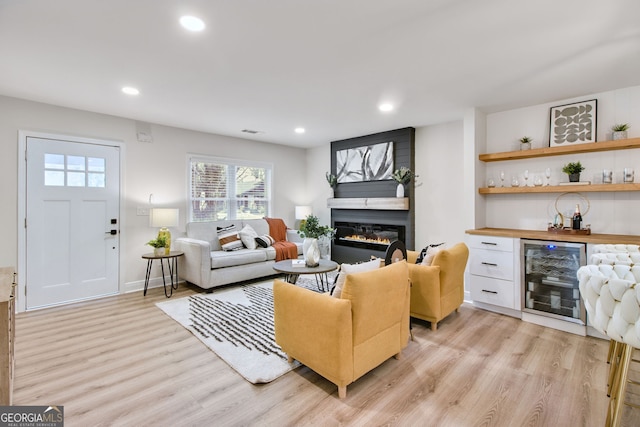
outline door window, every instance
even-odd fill
[[[44,182],[45,186],[89,187],[100,188],[104,188],[106,184],[105,179],[106,163],[104,158],[69,155],[50,153],[44,153]]]

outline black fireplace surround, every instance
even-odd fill
[[[342,208],[331,208],[331,225],[336,231],[336,235],[332,242],[331,254],[332,260],[341,263],[355,263],[367,261],[373,256],[384,257],[389,243],[398,240],[403,242],[407,249],[414,250],[415,228],[415,187],[413,181],[405,186],[406,196],[409,202],[409,209],[387,209],[352,207],[348,204],[341,204]],[[337,174],[337,151],[384,143],[393,142],[393,168],[398,169],[404,166],[415,171],[414,151],[415,141],[415,128],[403,128],[369,135],[331,142],[331,173]],[[334,190],[334,199],[358,199],[395,198],[397,183],[389,179],[368,181],[339,183]]]

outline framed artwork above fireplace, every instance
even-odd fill
[[[389,142],[344,149],[336,151],[336,173],[338,183],[375,181],[391,179],[394,168],[394,160],[393,141]]]

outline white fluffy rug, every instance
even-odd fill
[[[169,300],[155,304],[164,312],[191,332],[230,366],[251,383],[265,383],[270,382],[298,366],[298,362],[289,365],[286,356],[275,342],[274,335],[272,280],[254,284],[234,286],[216,290],[209,294],[199,294],[174,300]]]

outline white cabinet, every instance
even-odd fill
[[[478,235],[467,235],[467,241],[470,251],[467,281],[471,298],[476,305],[482,308],[491,309],[507,314],[517,316],[521,308],[518,274],[519,270],[519,239]]]

